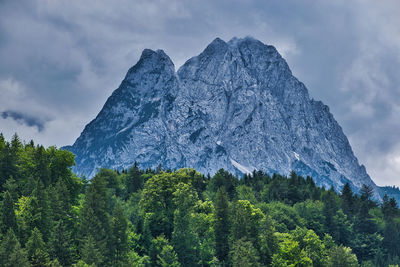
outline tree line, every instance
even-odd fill
[[[130,169],[119,171],[102,168],[90,181],[76,176],[70,169],[74,164],[74,154],[53,147],[45,148],[32,142],[22,143],[16,134],[8,143],[0,134],[0,266],[342,266],[396,266],[400,261],[400,213],[395,199],[385,196],[381,204],[374,201],[372,188],[365,186],[356,195],[346,183],[340,192],[318,187],[311,177],[304,178],[293,172],[287,177],[277,174],[269,175],[261,170],[239,178],[222,169],[212,176],[204,176],[193,169],[167,170],[140,169],[135,163]]]

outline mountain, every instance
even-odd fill
[[[201,172],[214,174],[220,167],[239,175],[257,170],[287,174],[292,170],[304,176],[312,176],[318,185],[340,189],[347,182],[357,189],[366,184],[378,189],[354,154],[346,136],[326,105],[311,98],[304,84],[295,78],[286,62],[274,47],[249,37],[241,39],[233,38],[228,43],[218,38],[211,42],[201,54],[190,59],[176,72],[173,62],[162,50],[153,51],[145,49],[136,65],[130,68],[119,88],[113,92],[96,118],[88,124],[72,146],[64,147],[76,155],[76,173],[92,177],[101,166],[116,169],[128,168],[136,161],[141,168],[155,168],[160,164],[165,168],[175,169],[185,167],[192,167]]]

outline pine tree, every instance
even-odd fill
[[[62,266],[70,266],[74,262],[75,256],[75,248],[74,250],[75,243],[72,237],[72,233],[73,229],[71,229],[71,225],[62,220],[55,221],[55,224],[49,242],[49,247],[52,258],[56,258]]]
[[[259,258],[258,252],[254,247],[252,243],[243,239],[238,239],[240,240],[235,241],[231,250],[230,255],[233,267],[238,267],[251,266],[256,267],[261,265],[259,262],[260,256]]]
[[[51,182],[49,166],[50,162],[49,161],[48,155],[45,148],[43,146],[39,146],[34,152],[35,168],[35,177],[39,178],[44,185],[45,187],[49,186]]]
[[[384,216],[385,224],[384,233],[383,246],[388,253],[390,258],[392,258],[396,256],[400,256],[400,223],[397,216],[398,213],[397,204],[394,198],[389,199],[387,195],[383,196],[382,211]]]
[[[6,234],[1,241],[0,246],[0,260],[1,266],[8,267],[26,267],[30,266],[29,263],[27,253],[24,249],[22,249],[19,242],[12,229],[9,229]]]
[[[16,133],[12,138],[11,143],[7,142],[4,143],[4,147],[2,149],[2,153],[0,169],[0,189],[3,189],[3,186],[7,179],[12,177],[16,179],[19,178],[19,167],[18,167],[20,160],[20,156],[22,152],[22,144],[19,139]],[[0,146],[3,146],[2,142],[0,140]]]
[[[232,200],[236,194],[235,186],[237,185],[237,178],[236,178],[231,174],[223,169],[220,169],[213,177],[210,182],[209,187],[212,191],[217,192],[220,187],[224,187],[225,191],[228,195],[230,200]]]
[[[293,203],[292,204],[299,202],[301,199],[301,197],[298,184],[299,178],[295,172],[293,171],[292,170],[288,179],[288,196],[289,203]]]
[[[11,177],[11,178],[8,179],[4,185],[4,191],[8,191],[11,197],[12,202],[15,203],[17,202],[18,198],[18,185],[15,180],[15,179]]]
[[[229,215],[229,205],[228,196],[223,186],[218,191],[216,196],[215,211],[215,223],[214,230],[215,228],[216,248],[216,256],[220,262],[226,262],[228,258],[229,249],[229,245],[228,240],[230,230]]]
[[[81,259],[82,259],[84,263],[95,266],[104,266],[104,262],[106,261],[105,257],[107,257],[101,251],[102,247],[100,250],[96,245],[96,241],[93,237],[89,235],[88,237],[83,240],[83,242],[81,252]]]
[[[323,214],[325,217],[325,224],[329,232],[329,233],[333,233],[335,229],[335,224],[334,217],[336,214],[339,208],[338,203],[337,196],[332,187],[331,189],[323,194],[322,198],[324,205],[323,210]]]
[[[106,184],[102,176],[95,176],[91,181],[87,189],[85,196],[85,201],[81,212],[80,235],[83,240],[85,246],[89,248],[91,247],[91,242],[93,242],[94,248],[98,249],[100,254],[104,256],[104,259],[109,259],[112,257],[109,257],[111,252],[108,248],[110,240],[109,234],[110,232],[110,226],[107,199],[107,193]]]
[[[6,181],[7,179],[5,171],[5,166],[6,168],[5,161],[5,155],[6,151],[5,150],[6,146],[6,142],[2,133],[0,133],[0,192],[3,188],[3,185]]]
[[[34,210],[38,219],[35,226],[39,229],[41,234],[43,234],[44,239],[47,243],[49,236],[50,238],[50,231],[52,227],[52,219],[50,207],[50,203],[47,190],[44,186],[41,180],[38,180],[35,187],[34,191],[32,192],[32,196],[34,196],[37,201],[37,206],[36,210]]]
[[[75,215],[73,214],[71,205],[70,192],[62,179],[59,179],[54,187],[50,187],[52,215],[54,226],[52,230],[49,242],[50,254],[52,258],[57,258],[60,264],[64,266],[69,266],[73,263],[76,256],[74,234],[76,233],[75,229],[74,220]]]
[[[127,198],[133,193],[143,188],[143,180],[141,176],[142,173],[141,172],[138,167],[136,161],[133,166],[129,169],[128,174],[126,180],[126,184]]]
[[[397,203],[395,199],[394,198],[390,198],[390,200],[386,193],[383,198],[382,205],[382,210],[384,217],[385,220],[390,220],[394,218],[398,213],[399,211],[397,207]]]
[[[114,216],[112,217],[111,224],[112,233],[111,240],[111,247],[113,252],[114,266],[121,266],[123,262],[125,262],[127,251],[128,250],[127,243],[127,220],[123,212],[123,208],[118,203],[114,211]]]
[[[35,227],[27,243],[26,242],[26,247],[28,254],[29,259],[32,266],[42,267],[43,266],[47,266],[50,262],[49,258],[49,254],[47,252],[45,248],[45,243],[43,242],[42,235],[39,230]]]
[[[348,216],[353,214],[354,210],[354,204],[353,193],[350,186],[348,182],[344,185],[344,186],[341,193],[341,201],[342,199],[341,205],[343,212]]]
[[[12,199],[11,194],[7,191],[3,193],[3,199],[1,207],[1,229],[0,229],[3,234],[7,232],[10,228],[14,230],[12,231],[18,232],[16,218],[14,210],[14,203]]]
[[[159,266],[164,267],[179,267],[181,266],[179,262],[178,263],[178,258],[175,252],[174,251],[172,246],[168,245],[166,246],[164,246],[159,254],[158,256],[157,254],[157,262]]]

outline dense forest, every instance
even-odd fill
[[[192,169],[165,170],[161,168],[142,170],[135,165],[121,172],[101,168],[95,177],[89,181],[74,174],[71,169],[74,164],[74,154],[53,147],[45,148],[32,142],[22,143],[16,135],[8,142],[0,134],[0,266],[242,266],[396,266],[400,261],[400,213],[394,198],[384,197],[382,203],[373,202],[371,188],[364,186],[359,194],[354,194],[347,183],[339,194],[333,190],[317,187],[311,177],[304,178],[293,172],[288,177],[275,174],[271,176],[261,171],[239,178],[221,169],[213,176],[205,176]]]

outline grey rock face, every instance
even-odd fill
[[[65,147],[76,154],[76,173],[92,177],[100,167],[118,169],[130,167],[136,160],[141,167],[156,167],[160,164],[165,168],[175,169],[185,167],[192,167],[201,172],[214,174],[220,167],[239,175],[257,170],[287,174],[292,170],[304,176],[311,175],[319,185],[327,187],[333,186],[338,190],[348,181],[357,188],[367,184],[377,188],[366,172],[365,168],[359,164],[344,133],[329,111],[328,107],[321,102],[310,99],[306,87],[293,76],[287,64],[274,47],[251,38],[233,39],[227,43],[217,38],[199,55],[190,59],[175,73],[173,63],[163,51],[144,50],[139,62],[129,70],[119,88],[115,90],[95,119],[87,125],[73,146]]]

